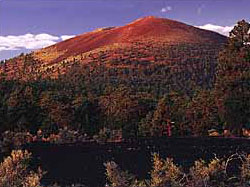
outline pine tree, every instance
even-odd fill
[[[219,62],[217,70],[217,78],[215,87],[218,108],[221,116],[227,125],[227,129],[228,128],[237,133],[235,134],[240,134],[241,129],[243,125],[250,122],[250,57],[250,24],[243,20],[238,22],[234,29],[230,33],[228,44],[225,48],[220,54],[219,58]]]

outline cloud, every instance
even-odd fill
[[[206,24],[202,26],[195,26],[202,29],[203,29],[212,31],[217,32],[223,35],[228,36],[229,36],[229,32],[233,29],[234,26],[222,26],[210,24]]]
[[[15,50],[17,49],[11,48],[0,46],[0,51],[11,50]]]
[[[59,38],[61,38],[61,40],[64,40],[62,41],[75,37],[75,35],[63,35]]]
[[[0,51],[16,50],[25,49],[29,49],[29,50],[33,49],[37,49],[46,47],[54,44],[61,41],[74,37],[74,35],[66,35],[56,36],[45,33],[37,34],[36,35],[34,34],[27,33],[27,34],[15,36],[11,35],[5,36],[0,36]]]
[[[162,7],[161,12],[164,13],[168,12],[172,10],[172,7],[170,6],[168,6],[163,8]]]
[[[44,33],[35,35],[33,34],[28,33],[28,34],[16,36],[8,35],[10,36],[0,36],[0,51],[7,50],[29,49],[35,49],[42,48],[47,46],[52,45],[59,41],[60,37],[55,36]]]

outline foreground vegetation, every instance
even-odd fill
[[[32,168],[30,164],[31,159],[31,155],[32,154],[27,151],[17,150],[16,151],[12,151],[10,156],[4,159],[4,160],[0,165],[0,186],[5,187],[39,187],[40,185],[40,181],[44,173],[39,167],[37,171],[32,170]]]
[[[161,159],[158,154],[153,154],[153,165],[152,169],[150,173],[150,179],[140,180],[136,179],[136,177],[128,173],[121,170],[118,165],[114,162],[110,162],[106,163],[107,177],[110,183],[108,186],[113,187],[169,187],[206,187],[225,186],[245,187],[249,186],[250,182],[250,155],[240,155],[236,154],[226,159],[221,159],[215,158],[208,163],[202,160],[195,161],[194,166],[190,168],[188,172],[184,172],[182,168],[174,164],[173,159],[168,158],[166,159]],[[232,175],[228,169],[228,164],[229,166],[233,160],[240,160],[241,164],[239,170],[237,174]]]
[[[216,157],[207,163],[202,160],[197,160],[189,170],[184,171],[181,167],[177,166],[171,158],[163,159],[157,154],[154,154],[152,158],[153,164],[149,179],[141,180],[136,179],[136,177],[126,172],[122,171],[114,161],[105,163],[107,179],[109,183],[105,186],[114,187],[165,187],[169,186],[182,187],[209,187],[220,186],[229,187],[233,186],[238,187],[248,187],[250,183],[250,155],[236,154],[233,155],[228,158],[220,159],[216,158]],[[28,151],[15,150],[17,151],[12,151],[11,156],[7,157],[0,165],[0,185],[7,187],[38,187],[42,186],[40,181],[45,172],[40,168],[36,169],[32,168],[30,163],[31,159],[31,155]]]

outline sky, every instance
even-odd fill
[[[250,21],[250,0],[0,0],[0,60],[11,58],[23,52],[26,53],[44,47],[48,46],[83,33],[88,32],[100,27],[117,26],[122,26],[136,19],[147,16],[154,16],[172,19],[205,29],[212,30],[227,36],[229,32],[238,21],[244,19]]]

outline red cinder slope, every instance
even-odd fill
[[[139,19],[131,23],[121,27],[116,27],[96,30],[92,32],[87,33],[80,35],[68,40],[61,42],[49,47],[42,50],[44,51],[48,51],[56,49],[59,55],[53,59],[53,62],[61,61],[67,57],[90,51],[97,48],[109,45],[116,43],[132,43],[138,41],[142,42],[155,41],[155,42],[160,41],[172,44],[191,43],[223,43],[226,41],[226,37],[214,32],[209,31],[200,29],[186,24],[171,20],[163,18],[158,18],[151,16]]]

